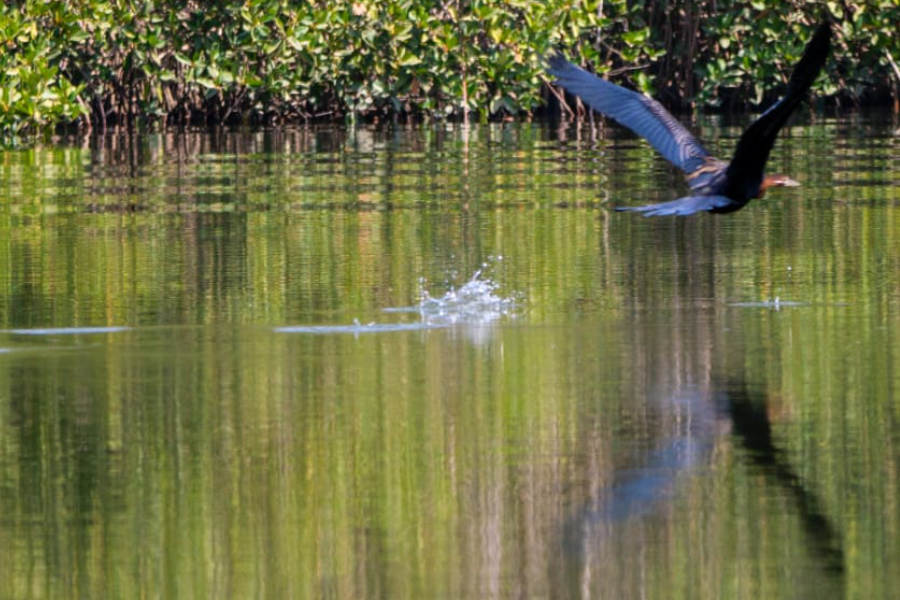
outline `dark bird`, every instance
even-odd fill
[[[713,157],[693,135],[654,99],[606,81],[572,64],[557,54],[550,57],[548,72],[556,79],[556,83],[597,111],[613,119],[644,138],[669,161],[685,172],[691,192],[688,196],[662,203],[637,207],[617,207],[616,211],[640,211],[646,216],[688,215],[701,211],[726,213],[738,210],[753,199],[762,197],[768,187],[801,185],[785,175],[764,175],[764,168],[778,132],[801,102],[818,75],[830,51],[831,27],[826,20],[819,27],[809,42],[787,85],[785,95],[769,108],[743,132],[730,163]]]

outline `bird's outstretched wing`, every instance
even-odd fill
[[[641,212],[645,217],[656,216],[684,216],[704,211],[727,212],[729,207],[736,204],[734,201],[724,196],[714,195],[701,195],[697,196],[689,196],[666,202],[649,205],[630,207],[619,206],[614,209],[618,211],[624,211]]]
[[[785,95],[768,109],[748,127],[739,140],[729,167],[729,178],[744,178],[754,180],[761,177],[770,152],[778,133],[792,113],[802,101],[821,70],[830,51],[831,26],[827,19],[819,27],[807,45],[801,58],[790,77]]]
[[[599,78],[569,62],[557,53],[548,58],[548,72],[556,79],[556,83],[581,99],[595,110],[611,118],[644,138],[668,160],[688,174],[705,164],[705,158],[710,155],[700,142],[659,103],[650,97],[624,88]]]

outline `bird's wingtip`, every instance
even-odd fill
[[[804,54],[812,54],[818,56],[826,56],[830,51],[832,35],[832,19],[824,15],[819,24],[816,28],[811,38],[807,43],[807,47]]]
[[[564,71],[570,69],[575,66],[571,62],[567,60],[561,51],[557,49],[553,49],[544,56],[544,61],[547,66],[547,69],[549,73],[555,76]]]

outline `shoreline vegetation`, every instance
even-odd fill
[[[180,0],[25,0],[0,6],[0,136],[5,142],[74,125],[82,132],[120,126],[155,128],[215,125],[274,125],[326,120],[370,121],[424,119],[497,120],[580,110],[549,85],[542,58],[555,49],[622,84],[651,94],[672,110],[756,110],[776,98],[825,8],[836,19],[834,54],[812,90],[822,101],[839,106],[883,105],[898,110],[900,43],[895,33],[900,19],[900,4],[894,0],[810,3],[798,0],[780,2],[572,0],[344,0],[333,1],[249,0],[208,3]]]

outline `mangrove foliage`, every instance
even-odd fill
[[[681,109],[693,107],[744,108],[760,104],[781,85],[825,7],[838,22],[835,56],[814,90],[841,102],[896,102],[898,83],[892,81],[891,62],[900,60],[896,29],[900,19],[900,0],[818,4],[797,0],[778,2],[614,0],[225,0],[213,3],[190,0],[23,0],[0,5],[0,132],[5,137],[51,130],[59,124],[77,124],[84,128],[130,125],[276,124],[330,118],[392,119],[413,117],[494,119],[532,115],[553,100],[541,59],[556,48],[627,85],[655,94],[667,105]]]

